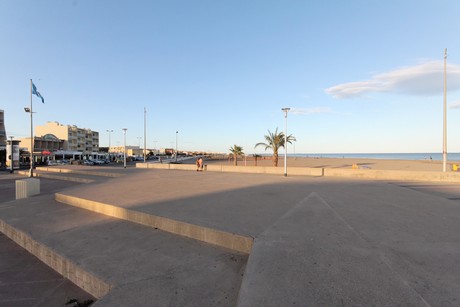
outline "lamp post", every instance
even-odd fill
[[[110,155],[111,139],[111,133],[114,131],[112,130],[105,130],[108,132],[109,136],[109,142],[108,151],[109,157],[109,161],[111,161]]]
[[[281,109],[284,113],[285,121],[285,137],[284,146],[285,150],[284,165],[284,176],[287,177],[287,115],[290,108],[286,107]]]
[[[33,130],[33,121],[32,102],[32,94],[31,95],[31,103],[30,108],[25,107],[24,109],[26,113],[30,113],[30,140],[31,138],[30,145],[31,149],[30,150],[30,164],[29,177],[33,177],[33,159],[34,161],[33,154],[34,149]],[[31,87],[32,89],[32,82],[31,80]],[[33,90],[31,89],[31,94]]]
[[[176,131],[176,143],[175,158],[175,162],[177,162],[178,146],[178,131]]]
[[[446,172],[447,168],[447,127],[446,123],[447,119],[447,113],[446,108],[447,110],[446,103],[446,66],[447,52],[447,48],[445,48],[444,53],[444,90],[443,111],[443,172]]]
[[[124,153],[123,151],[124,155],[124,168],[126,168],[126,136],[127,128],[124,128],[122,129],[124,133]]]
[[[143,154],[144,158],[144,164],[146,161],[146,115],[147,111],[145,106],[144,109],[144,151],[143,149],[144,156]]]
[[[13,144],[13,140],[14,136],[10,136],[11,141],[9,142],[11,142],[10,155],[10,173],[13,173],[14,172],[13,159],[14,161],[13,156],[14,147]]]

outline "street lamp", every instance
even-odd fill
[[[147,158],[146,155],[146,138],[147,140],[146,131],[146,115],[147,111],[145,106],[144,109],[144,151],[143,149],[144,163],[145,163]]]
[[[108,149],[109,159],[111,161],[110,155],[111,139],[111,132],[112,134],[113,130],[105,130],[108,132],[109,136],[109,145]]]
[[[443,172],[446,172],[447,168],[447,119],[446,92],[446,68],[447,52],[447,48],[445,48],[444,53],[444,89],[443,110]]]
[[[26,113],[30,113],[30,139],[31,137],[30,145],[31,149],[30,150],[30,164],[29,177],[33,177],[33,160],[34,162],[33,154],[34,148],[33,129],[33,113],[35,112],[32,112],[32,93],[31,95],[31,104],[30,108],[26,107],[24,109]]]
[[[285,138],[284,145],[285,149],[284,166],[284,176],[287,177],[287,115],[290,108],[286,107],[281,109],[284,113],[285,121]]]
[[[178,131],[176,131],[176,143],[175,158],[175,162],[177,162],[178,146]]]
[[[124,128],[122,129],[124,133],[124,168],[126,168],[126,136],[127,128]]]
[[[10,173],[13,173],[14,172],[13,159],[13,153],[14,155],[13,150],[14,152],[13,140],[14,136],[10,136],[11,141],[10,156]]]

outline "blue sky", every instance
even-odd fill
[[[144,107],[147,107],[147,148],[174,147],[177,130],[179,149],[227,152],[234,143],[243,147],[246,153],[264,152],[262,148],[254,149],[255,144],[263,141],[268,130],[284,130],[283,106],[292,108],[288,116],[288,133],[296,136],[295,153],[442,152],[443,64],[444,48],[448,48],[447,101],[448,107],[448,152],[460,152],[460,41],[458,37],[460,1],[450,1],[373,1],[275,1],[269,0],[239,1],[200,1],[172,0],[164,1],[46,0],[40,1],[0,0],[0,109],[4,109],[7,134],[19,137],[29,136],[30,120],[22,108],[30,106],[29,80],[33,79],[45,102],[33,97],[34,123],[40,126],[51,120],[99,131],[101,146],[108,146],[108,130],[115,130],[111,135],[112,145],[123,145],[122,128],[128,128],[127,145],[138,145],[140,137],[144,138]]]

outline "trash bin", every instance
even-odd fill
[[[453,164],[452,167],[452,171],[458,171],[458,164]]]

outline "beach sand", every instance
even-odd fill
[[[358,169],[391,170],[425,171],[442,171],[442,161],[428,160],[401,160],[379,159],[347,158],[324,158],[302,157],[289,157],[287,163],[289,167],[329,168],[335,168],[352,169],[354,164]],[[204,164],[212,164],[233,165],[233,160],[224,159],[220,160],[206,160]],[[257,162],[257,166],[274,166],[270,156],[264,158],[258,158]],[[255,162],[253,157],[249,157],[246,161],[243,159],[238,159],[238,166],[255,166]],[[452,165],[458,163],[457,161],[449,161],[447,167],[448,172],[452,170]],[[284,156],[279,157],[278,167],[284,167]]]

